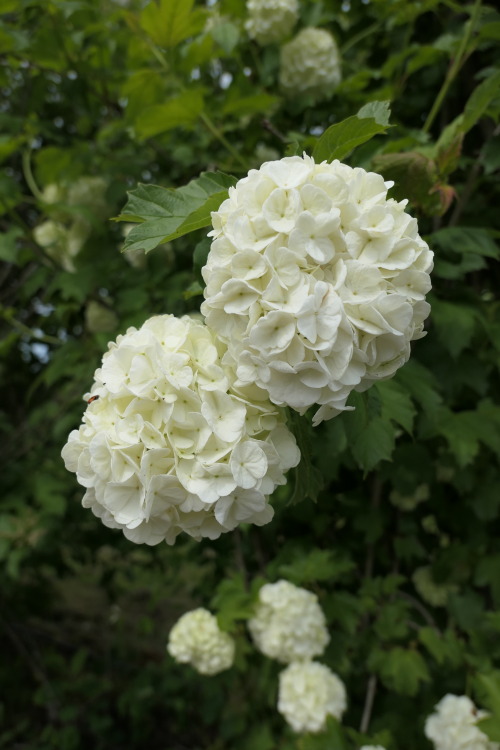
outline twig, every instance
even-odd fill
[[[359,731],[364,734],[368,731],[375,697],[377,686],[377,677],[373,674],[368,678],[367,688],[364,707]]]

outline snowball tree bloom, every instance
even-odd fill
[[[283,663],[302,660],[308,660],[323,653],[330,639],[326,627],[325,617],[315,594],[284,580],[271,584],[266,584],[259,590],[259,599],[254,616],[248,622],[248,627],[256,646],[262,653]]]
[[[254,385],[236,386],[234,372],[221,362],[220,343],[203,323],[188,316],[179,319],[171,315],[151,317],[140,329],[132,328],[112,342],[96,373],[81,427],[71,433],[62,453],[66,466],[86,489],[83,505],[90,508],[108,526],[121,529],[130,541],[155,545],[162,541],[172,544],[181,530],[198,540],[204,537],[214,539],[243,522],[261,525],[270,521],[274,513],[268,498],[277,485],[286,483],[284,473],[299,462],[300,453],[279,409],[272,405],[263,391]]]
[[[386,196],[391,184],[379,175],[335,161],[316,164],[313,158],[304,155],[268,162],[239,181],[212,217],[212,243],[203,274],[206,286],[202,311],[208,323],[229,347],[224,361],[236,369],[239,384],[252,383],[267,391],[272,402],[304,413],[312,405],[320,406],[313,420],[316,424],[346,409],[346,401],[352,389],[363,391],[372,383],[392,376],[410,357],[410,342],[423,336],[423,325],[430,309],[424,298],[429,289],[433,255],[419,235],[416,220],[405,212],[406,201],[398,202]]]
[[[281,47],[279,78],[280,84],[285,94],[292,97],[300,93],[312,96],[317,100],[328,99],[341,81],[341,61],[336,41],[330,33],[324,29],[312,28],[306,28],[301,31],[289,42]]]
[[[448,694],[435,706],[435,712],[428,717],[425,724],[425,736],[433,742],[436,750],[499,750],[500,745],[490,741],[477,725],[478,720],[489,715],[484,711],[478,710],[472,701],[466,696],[459,696]]]
[[[233,664],[235,647],[234,642],[230,635],[220,630],[215,616],[202,607],[186,613],[179,619],[170,632],[167,647],[168,652],[178,663],[190,663],[201,675],[214,675],[230,668]]]
[[[384,750],[386,749],[379,745],[377,746],[367,746],[365,745],[361,747],[360,750]]]
[[[319,732],[325,728],[328,715],[330,715],[340,720],[347,706],[345,686],[338,676],[331,671],[327,666],[315,662],[292,662],[279,676],[278,710],[295,732]]]
[[[299,12],[299,0],[247,0],[248,17],[245,23],[245,27],[250,37],[255,40],[261,45],[265,45],[278,42],[289,36],[297,20]]]

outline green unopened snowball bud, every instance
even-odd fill
[[[457,590],[456,586],[452,584],[439,584],[435,582],[432,576],[432,570],[430,566],[424,566],[417,569],[413,574],[412,579],[416,589],[422,599],[432,606],[437,607],[446,606],[449,595]]]

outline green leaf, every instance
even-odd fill
[[[252,115],[260,113],[269,114],[279,101],[278,97],[263,92],[244,97],[237,95],[229,96],[222,110],[223,114],[229,114],[237,116],[241,116]]]
[[[471,253],[496,259],[499,258],[500,250],[492,235],[487,229],[471,227],[448,227],[439,230],[431,234],[428,238],[429,243],[434,247],[436,245],[449,252],[460,254]]]
[[[195,123],[203,109],[203,96],[200,90],[192,90],[183,93],[176,97],[169,100],[163,104],[150,106],[140,113],[135,122],[135,130],[137,137],[141,140],[166,132],[180,126],[188,127]]]
[[[153,41],[161,47],[172,48],[189,37],[195,35],[203,29],[206,18],[205,12],[201,9],[193,9],[194,0],[161,0],[157,2],[153,0],[142,12],[140,18],[141,27],[147,32]]]
[[[463,117],[463,131],[466,132],[471,129],[486,112],[492,101],[500,96],[500,70],[496,70],[479,84],[470,97],[465,106]]]
[[[211,225],[211,212],[217,210],[221,203],[227,196],[228,187],[236,183],[236,179],[221,172],[207,173],[202,174],[187,185],[176,190],[153,185],[139,184],[137,189],[129,193],[129,200],[117,220],[143,222],[138,226],[133,228],[126,238],[124,249],[143,250],[147,253],[164,242],[172,240],[192,231]]]
[[[23,231],[18,227],[12,227],[5,232],[0,234],[0,260],[10,263],[17,263],[18,256],[20,249],[19,245],[17,241],[19,238],[23,236]]]
[[[331,126],[319,137],[313,150],[313,157],[317,162],[326,161],[330,162],[336,159],[343,159],[356,147],[368,141],[376,135],[385,133],[388,127],[388,117],[390,113],[388,102],[372,102],[362,107],[358,114]]]
[[[389,127],[390,123],[390,117],[391,113],[390,106],[390,101],[372,101],[363,106],[358,112],[357,117],[361,119],[372,118],[380,125]]]
[[[378,673],[386,686],[397,693],[412,696],[417,694],[421,683],[430,681],[430,675],[426,663],[418,651],[397,647],[388,651],[376,650],[369,659],[369,667]]]
[[[240,33],[238,27],[230,21],[225,21],[215,25],[211,30],[212,37],[228,55],[231,53],[238,43],[240,37]]]
[[[387,420],[391,420],[402,426],[408,433],[412,433],[413,424],[416,414],[416,410],[408,393],[403,387],[393,380],[387,380],[376,384],[376,388],[380,396],[382,405],[382,417]]]
[[[452,357],[456,359],[461,352],[468,347],[472,339],[476,325],[476,312],[473,307],[440,300],[434,300],[432,307],[432,311],[433,321],[436,327],[438,337],[445,349],[449,352]]]
[[[222,630],[230,630],[234,625],[237,620],[246,619],[250,618],[253,614],[254,608],[254,594],[246,590],[246,585],[243,576],[239,572],[225,579],[218,585],[217,590],[211,601],[211,607],[217,611],[217,620]]]
[[[352,447],[352,453],[358,464],[365,472],[369,472],[382,460],[390,460],[395,446],[395,441],[394,430],[391,424],[381,417],[378,417],[368,423],[359,436]]]
[[[477,686],[481,694],[481,701],[493,714],[496,719],[500,721],[500,673],[498,670],[489,674],[482,674],[477,676],[476,681]]]
[[[325,730],[316,734],[305,734],[302,739],[301,746],[302,750],[347,750],[347,746],[344,737],[344,733],[339,721],[332,716],[328,716]]]
[[[496,717],[487,717],[480,719],[477,723],[478,728],[491,740],[496,742],[500,742],[500,717],[494,716]]]
[[[302,550],[298,552],[297,559],[289,564],[284,564],[279,567],[279,575],[296,584],[299,585],[321,581],[335,581],[342,577],[349,572],[355,567],[353,562],[340,553],[329,550],[315,549],[305,555]]]
[[[294,489],[290,501],[291,504],[295,504],[307,499],[316,502],[319,494],[324,484],[324,480],[320,472],[312,462],[311,449],[311,427],[305,418],[300,416],[295,412],[290,412],[289,426],[292,430],[296,439],[301,455],[301,459],[299,465],[293,469]]]

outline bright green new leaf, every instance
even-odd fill
[[[357,115],[348,118],[329,127],[319,138],[313,150],[313,157],[318,163],[325,160],[330,162],[336,159],[343,159],[356,147],[366,142],[376,135],[385,133],[388,127],[388,120],[390,113],[388,102],[372,102],[362,107]]]
[[[210,225],[211,212],[216,210],[227,196],[227,189],[235,183],[236,179],[220,172],[211,173],[207,172],[183,187],[176,190],[153,185],[139,185],[137,189],[129,193],[129,199],[118,219],[122,221],[143,222],[129,232],[123,249],[144,250],[148,252],[164,242],[172,240],[197,229]]]
[[[335,581],[342,577],[353,569],[354,563],[344,555],[330,550],[322,550],[316,549],[306,554],[302,550],[298,555],[296,560],[288,564],[284,564],[279,567],[279,575],[298,585],[308,584],[320,581]]]
[[[162,0],[158,3],[153,0],[141,13],[140,22],[141,26],[149,35],[153,41],[161,47],[172,48],[189,37],[193,36],[202,30],[206,19],[205,12],[201,9],[193,9],[194,0]]]
[[[240,35],[238,27],[234,24],[228,21],[225,21],[214,26],[211,30],[211,36],[227,54],[231,53],[238,43]]]
[[[143,140],[168,131],[180,126],[188,127],[194,124],[202,111],[204,102],[202,93],[198,90],[191,90],[183,93],[162,104],[154,105],[141,112],[135,122],[135,129],[138,139]]]

